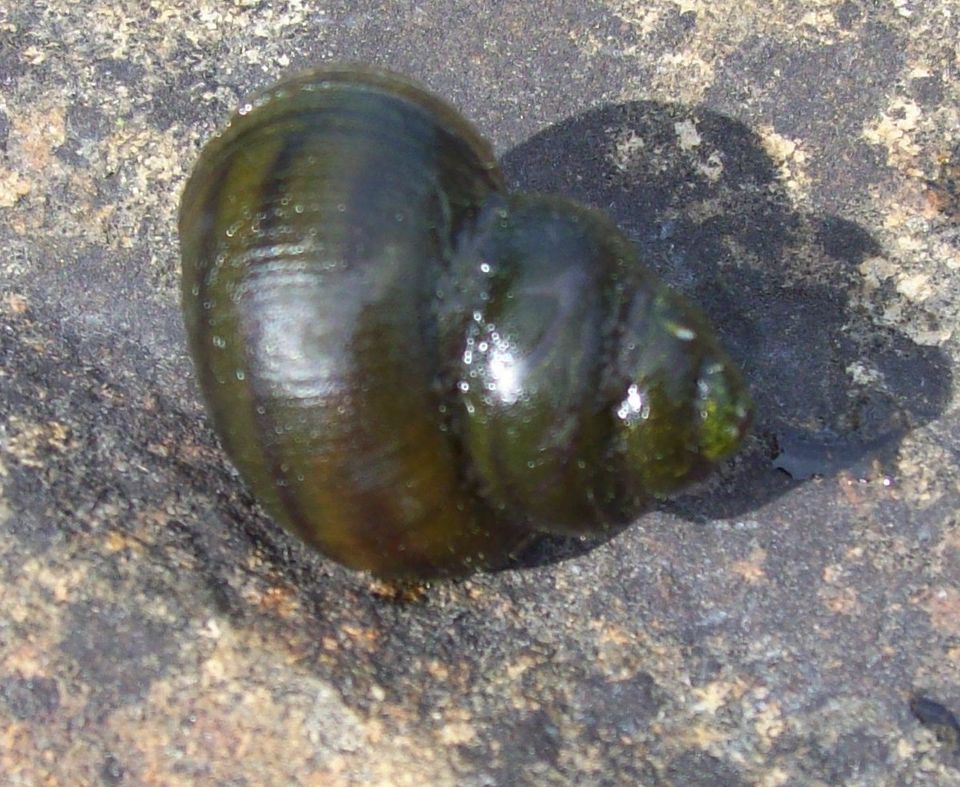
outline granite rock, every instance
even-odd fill
[[[960,712],[960,420],[953,392],[960,319],[960,16],[951,0],[741,2],[599,0],[528,3],[149,0],[119,3],[24,0],[0,5],[0,475],[0,770],[12,784],[434,785],[669,784],[960,784],[960,761],[942,720]],[[512,184],[569,194],[609,211],[668,282],[701,302],[748,374],[759,414],[746,450],[710,483],[663,505],[605,544],[543,542],[517,569],[415,588],[391,588],[311,554],[267,520],[240,483],[208,426],[191,373],[178,311],[177,199],[201,144],[245,96],[291,70],[331,60],[377,63],[419,78],[462,109],[494,141]]]

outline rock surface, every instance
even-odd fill
[[[664,784],[960,784],[955,713],[960,709],[960,416],[953,392],[960,351],[960,14],[951,0],[745,2],[586,0],[531,3],[150,0],[117,3],[26,0],[0,5],[0,510],[0,774],[11,784],[433,785]],[[522,568],[421,588],[389,588],[312,555],[266,520],[235,477],[208,426],[191,375],[178,313],[177,195],[202,143],[244,98],[283,73],[331,59],[377,63],[422,80],[462,109],[497,144],[508,178],[519,187],[568,193],[610,212],[667,280],[702,303],[750,378],[760,413],[746,451],[707,486],[671,501],[604,545],[543,543]]]

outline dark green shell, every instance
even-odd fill
[[[425,576],[466,573],[478,567],[501,564],[536,531],[588,533],[629,522],[654,495],[670,492],[737,448],[751,409],[740,379],[699,313],[659,283],[637,262],[635,249],[599,214],[561,199],[507,195],[489,145],[452,108],[400,77],[373,70],[327,68],[284,81],[241,110],[202,153],[180,203],[184,316],[198,378],[226,451],[271,515],[303,539],[345,565],[385,575]]]

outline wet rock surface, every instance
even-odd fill
[[[954,394],[960,314],[960,64],[955,60],[960,20],[947,1],[872,3],[565,2],[550,4],[180,2],[70,4],[57,0],[0,7],[0,536],[0,770],[15,783],[88,784],[960,784],[955,714],[960,713],[960,425]],[[543,541],[515,569],[417,588],[384,586],[311,554],[263,516],[216,445],[194,386],[179,316],[175,215],[179,191],[202,143],[243,98],[283,73],[332,59],[377,63],[421,79],[464,111],[498,147],[507,179],[523,189],[561,191],[610,212],[666,280],[701,303],[746,371],[758,404],[757,423],[745,451],[707,484],[661,506],[604,544]]]

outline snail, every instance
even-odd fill
[[[354,67],[327,67],[285,79],[242,107],[202,151],[181,197],[182,309],[197,378],[222,445],[255,495],[274,519],[325,555],[345,565],[386,577],[428,578],[502,566],[538,533],[585,535],[615,531],[636,518],[646,505],[696,479],[736,450],[751,420],[751,402],[742,379],[699,310],[657,280],[639,261],[637,249],[600,213],[559,197],[508,193],[490,146],[459,113],[417,84],[387,71]]]

